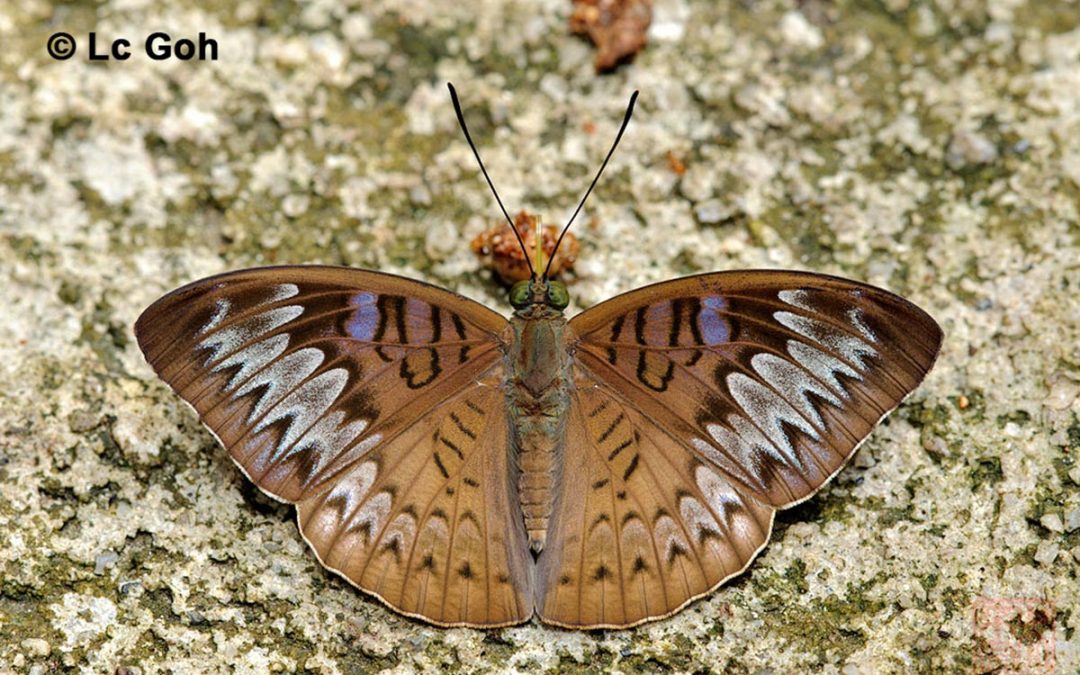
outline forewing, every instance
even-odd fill
[[[735,488],[720,471],[664,431],[616,391],[585,373],[577,374],[567,428],[565,465],[555,512],[537,572],[537,612],[544,622],[573,628],[625,627],[669,615],[743,570],[769,539],[774,509]]]
[[[247,474],[267,493],[292,503],[326,488],[326,484],[374,444],[398,433],[441,400],[470,383],[498,359],[497,333],[505,324],[504,318],[476,303],[426,284],[384,274],[333,267],[279,267],[239,271],[195,282],[161,298],[142,314],[135,328],[140,347],[157,374],[191,405]]]
[[[356,584],[400,610],[439,623],[505,624],[528,618],[528,607],[504,591],[498,600],[474,590],[499,578],[525,593],[529,579],[521,571],[527,556],[514,540],[521,521],[507,497],[508,468],[471,493],[456,516],[434,499],[435,486],[452,489],[477,462],[497,472],[507,453],[506,412],[491,383],[501,380],[499,333],[506,327],[505,318],[473,301],[426,284],[386,274],[334,267],[279,267],[241,271],[198,281],[165,296],[145,311],[136,324],[137,340],[152,368],[192,406],[246,474],[267,494],[298,505],[304,534],[321,558]],[[409,555],[426,548],[442,552],[431,556],[440,573],[467,563],[474,574],[405,586]],[[463,441],[445,426],[466,418],[474,405],[486,413],[471,422]],[[366,546],[357,543],[356,531],[370,538]],[[415,537],[406,542],[410,517]],[[445,542],[435,535],[444,526]],[[368,570],[382,570],[377,579]]]
[[[747,271],[708,274],[667,282],[630,292],[585,311],[571,320],[576,365],[615,389],[678,444],[760,500],[783,509],[812,495],[841,468],[876,424],[920,383],[936,359],[942,340],[941,330],[929,315],[897,295],[857,282],[805,272]]]

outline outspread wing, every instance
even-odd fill
[[[538,562],[536,606],[540,618],[547,623],[576,628],[623,628],[669,615],[745,569],[769,538],[775,509],[734,487],[720,470],[657,425],[613,387],[582,371],[576,376],[566,441],[567,449],[560,493],[546,544]]]
[[[466,298],[426,284],[385,274],[344,268],[304,266],[254,269],[207,278],[168,294],[145,311],[136,324],[137,339],[151,367],[195,409],[245,473],[267,494],[297,505],[301,532],[326,566],[399,611],[443,625],[505,625],[527,620],[532,614],[529,560],[520,512],[511,490],[506,404],[499,388],[502,378],[500,332],[507,326],[504,317]]]
[[[857,282],[811,273],[764,271],[710,273],[649,286],[611,299],[571,319],[576,365],[615,390],[676,442],[748,495],[780,509],[813,495],[840,469],[877,423],[919,385],[935,360],[943,338],[940,328],[926,312],[892,293]]]
[[[768,541],[775,511],[808,498],[834,476],[878,422],[921,382],[936,358],[943,334],[925,312],[891,293],[858,283],[815,274],[754,271],[710,274],[663,283],[628,293],[583,312],[571,321],[568,347],[574,358],[576,373],[567,428],[565,466],[546,547],[539,558],[535,592],[538,615],[546,622],[569,627],[625,627],[669,615],[743,570]]]

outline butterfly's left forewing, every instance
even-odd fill
[[[135,326],[139,344],[153,369],[194,408],[246,474],[266,493],[297,505],[302,534],[326,565],[401,612],[446,625],[504,625],[526,620],[532,613],[521,511],[512,498],[500,342],[506,319],[477,303],[435,287],[389,275],[343,268],[305,266],[247,270],[202,280],[165,296],[145,311]]]

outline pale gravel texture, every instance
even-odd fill
[[[567,1],[432,4],[416,0],[221,3],[200,10],[186,0],[160,7],[139,0],[96,4],[0,4],[0,281],[7,304],[0,332],[0,670],[108,672],[123,665],[154,672],[315,672],[560,670],[786,672],[972,671],[973,654],[994,649],[973,637],[973,605],[980,598],[1045,597],[1053,602],[1058,673],[1080,670],[1080,511],[1080,4],[1037,0],[755,3],[657,1],[650,45],[634,64],[602,79],[592,73],[589,45],[566,34]],[[569,214],[617,127],[628,93],[641,89],[638,114],[577,231],[584,243],[572,294],[582,307],[643,283],[701,270],[770,266],[805,268],[860,278],[901,292],[937,317],[948,335],[939,363],[922,388],[871,439],[830,488],[781,519],[772,543],[744,577],[671,619],[624,632],[565,632],[533,625],[500,631],[440,630],[402,619],[322,570],[297,535],[290,509],[270,502],[245,482],[207,432],[143,363],[130,331],[138,312],[166,290],[203,275],[270,262],[347,263],[422,277],[507,310],[500,292],[467,249],[469,238],[498,219],[458,131],[445,88],[456,82],[487,163],[510,207],[527,206],[558,222]],[[85,32],[138,40],[157,28],[181,37],[204,30],[221,44],[218,62],[86,62]],[[69,62],[48,59],[44,41],[56,29],[74,33],[82,51]],[[670,168],[669,151],[688,167],[681,178]]]

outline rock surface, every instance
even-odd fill
[[[9,3],[0,10],[0,280],[8,306],[0,328],[0,662],[19,672],[175,672],[580,671],[877,672],[919,670],[981,672],[1055,658],[1060,673],[1080,670],[1080,528],[1080,212],[1080,16],[1075,3],[1038,0],[729,2],[656,0],[649,45],[630,66],[596,77],[588,44],[567,34],[568,2],[444,3],[410,1],[194,3],[182,0],[164,9],[145,2]],[[496,631],[440,630],[400,618],[321,569],[297,534],[289,508],[268,501],[246,482],[194,416],[143,364],[130,328],[144,306],[181,283],[219,271],[275,262],[322,262],[372,267],[428,279],[508,311],[505,299],[469,251],[468,240],[497,221],[497,212],[455,124],[444,82],[455,81],[484,156],[507,204],[558,221],[569,215],[617,128],[630,91],[641,89],[638,113],[576,232],[584,240],[572,293],[579,308],[641,284],[696,271],[768,266],[804,268],[863,279],[906,295],[938,318],[947,335],[942,357],[922,388],[881,427],[828,489],[782,517],[771,544],[744,576],[670,619],[628,631],[567,632],[534,625]],[[151,61],[140,45],[154,29],[189,38],[203,31],[220,44],[217,62]],[[87,30],[103,41],[126,36],[133,55],[128,61],[88,62]],[[73,33],[79,49],[67,62],[48,58],[45,43],[57,29]],[[435,227],[460,243],[432,259],[424,245]],[[1005,632],[989,633],[985,619],[1006,613]]]

